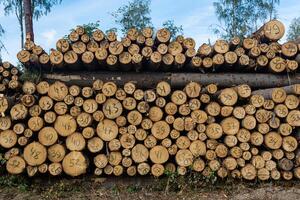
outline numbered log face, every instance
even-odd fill
[[[65,137],[70,135],[76,131],[77,125],[76,121],[72,116],[68,115],[64,115],[62,116],[58,116],[55,122],[54,127],[58,134],[61,136]]]
[[[206,152],[206,144],[203,142],[199,140],[196,140],[194,141],[190,144],[189,149],[193,155],[194,157],[205,156]]]
[[[217,40],[214,46],[214,50],[218,53],[222,54],[226,53],[229,49],[229,44],[224,40]]]
[[[91,125],[92,121],[93,120],[91,115],[87,113],[83,112],[79,114],[76,119],[77,124],[81,127],[87,127]]]
[[[286,119],[286,120],[289,125],[299,127],[300,125],[300,111],[298,110],[293,110],[291,111],[290,111]]]
[[[6,148],[10,148],[14,146],[17,142],[17,136],[15,132],[11,130],[5,130],[0,133],[0,143],[1,147]]]
[[[296,150],[298,146],[298,142],[297,142],[296,138],[295,138],[291,136],[286,136],[288,137],[284,137],[282,142],[282,146],[284,150],[288,152],[292,152]]]
[[[171,91],[171,85],[170,87],[169,83],[165,82],[159,82],[156,87],[156,90],[157,94],[164,97],[169,95]]]
[[[161,140],[165,138],[169,135],[170,131],[170,126],[164,121],[159,121],[154,123],[151,129],[151,133],[152,133],[154,137]]]
[[[122,114],[123,110],[122,104],[117,100],[115,99],[108,99],[104,104],[102,110],[103,108],[103,112],[106,117],[110,119],[114,119],[118,117]]]
[[[23,158],[19,156],[12,156],[14,157],[9,158],[7,162],[6,163],[6,170],[11,174],[20,174],[25,170],[26,164]]]
[[[271,133],[266,134],[264,138],[265,145],[269,148],[272,149],[279,149],[281,147],[282,143],[282,138],[279,133],[273,132],[269,132]]]
[[[58,135],[56,131],[53,127],[45,127],[40,130],[38,135],[39,141],[42,145],[46,146],[50,146],[54,144],[57,140],[58,139]]]
[[[188,97],[193,98],[195,98],[199,96],[201,90],[201,86],[197,83],[196,82],[192,82],[188,84],[187,84],[184,90]]]
[[[81,152],[76,151],[72,151],[64,157],[62,164],[63,168],[63,171],[67,174],[74,177],[74,176],[78,176],[85,173],[87,168],[87,161],[86,159]]]
[[[246,166],[241,169],[241,173],[244,179],[245,178],[247,180],[251,180],[255,179],[255,178],[257,174],[257,172],[255,168],[252,164],[247,164]]]
[[[223,133],[222,125],[221,127],[220,125],[216,123],[213,123],[209,124],[206,128],[206,134],[209,138],[213,139],[217,139],[221,137]]]
[[[108,163],[108,160],[106,155],[102,154],[98,154],[95,158],[94,156],[94,163],[96,167],[101,168],[101,169],[106,167]]]
[[[50,161],[55,163],[56,162],[60,162],[64,159],[66,152],[65,148],[60,144],[56,144],[52,145],[52,146],[48,148],[47,152],[48,154],[48,158]]]
[[[99,123],[97,127],[97,133],[100,138],[105,141],[110,141],[116,138],[118,133],[118,128],[117,124],[114,121],[106,119],[100,122]]]
[[[0,96],[0,113],[4,113],[8,108],[9,105],[8,102],[7,98],[6,98],[2,96],[1,98]]]
[[[238,120],[232,117],[228,117],[221,121],[221,125],[224,132],[225,133],[229,135],[234,135],[238,133],[240,126],[240,124]]]
[[[270,61],[269,66],[271,70],[277,73],[283,72],[286,68],[286,62],[283,58],[279,57],[275,57]]]
[[[83,134],[77,133],[76,132],[72,134],[67,137],[66,141],[66,145],[67,149],[69,149],[71,151],[80,151],[84,149],[86,144],[86,142],[83,136],[81,135]]]
[[[61,163],[52,163],[48,166],[48,170],[51,175],[56,176],[61,174],[63,170],[62,167]]]
[[[174,91],[171,96],[171,98],[172,102],[176,104],[177,105],[181,105],[185,103],[187,99],[187,98],[186,94],[182,91],[176,90],[178,91]]]
[[[11,127],[12,123],[10,117],[0,117],[0,130],[5,131],[3,130],[7,130]]]
[[[229,88],[222,90],[220,96],[219,96],[221,103],[228,106],[232,106],[237,102],[238,96],[235,90],[231,89],[232,88]]]
[[[111,82],[106,82],[103,86],[102,91],[104,95],[109,97],[114,95],[116,93],[117,89],[117,87],[115,83]]]
[[[169,159],[169,155],[168,151],[165,147],[161,146],[157,146],[153,147],[150,151],[150,160],[154,163],[161,164],[165,163]]]
[[[31,55],[29,51],[25,50],[22,50],[18,52],[17,57],[20,62],[25,63],[29,62],[30,58],[30,54]]]
[[[277,20],[271,20],[271,21],[265,24],[263,28],[265,37],[272,41],[276,41],[280,39],[284,35],[285,31],[284,25],[279,21]]]
[[[47,151],[45,147],[41,144],[38,142],[33,142],[29,144],[24,148],[24,158],[27,164],[33,166],[37,166],[45,162],[47,157]]]
[[[176,159],[176,163],[180,166],[184,167],[188,167],[188,166],[192,165],[193,161],[194,157],[193,159],[193,154],[188,150],[181,149],[183,150],[179,150],[176,154],[175,159]]]
[[[60,82],[55,82],[55,83],[50,85],[48,92],[48,96],[54,100],[57,101],[63,101],[65,97],[68,93],[68,88],[64,83]]]
[[[20,120],[25,119],[28,113],[28,109],[23,105],[21,104],[17,104],[15,105],[11,108],[10,113],[12,120]]]
[[[131,156],[134,161],[134,162],[139,163],[145,162],[148,158],[149,156],[149,152],[147,148],[143,145],[141,144],[137,144],[137,145],[133,147],[131,154]]]
[[[28,121],[28,127],[33,131],[38,131],[43,127],[44,123],[43,119],[40,117],[31,117]]]

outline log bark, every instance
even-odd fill
[[[33,23],[33,18],[32,20],[33,16],[32,9],[32,4],[31,0],[24,0],[23,5],[24,9],[25,25],[26,39],[29,39],[29,41],[34,41]]]
[[[82,86],[92,85],[93,80],[99,79],[105,81],[115,81],[117,85],[123,85],[127,82],[133,81],[142,88],[151,88],[155,87],[157,82],[161,81],[165,81],[169,83],[173,88],[179,88],[183,87],[187,83],[192,81],[202,83],[200,84],[206,85],[214,83],[218,83],[218,86],[223,87],[229,87],[242,84],[246,84],[253,88],[269,88],[287,86],[293,84],[300,84],[300,75],[298,74],[292,75],[288,77],[279,75],[267,74],[251,74],[251,77],[247,74],[241,73],[230,73],[209,74],[187,73],[141,73],[137,74],[133,73],[120,73],[116,72],[112,73],[94,73],[93,75],[86,73],[75,73],[68,75],[62,73],[58,74],[44,74],[44,79],[50,82],[54,82],[58,80],[63,81],[68,85],[72,85],[74,84]],[[150,80],[149,77],[153,77]]]

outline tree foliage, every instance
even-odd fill
[[[0,25],[0,64],[2,61],[1,51],[4,47],[5,48],[3,43],[1,39],[1,38],[5,32],[1,24]]]
[[[163,27],[168,29],[171,33],[171,38],[174,39],[175,39],[176,36],[180,34],[183,34],[183,29],[182,25],[178,26],[175,25],[174,20],[168,20],[163,23]]]
[[[298,38],[299,36],[300,38],[300,17],[296,18],[294,18],[291,23],[288,30],[287,39],[290,40],[294,40]]]
[[[19,25],[20,29],[21,41],[21,45],[23,48],[25,32],[24,31],[24,17],[23,0],[2,0],[1,2],[4,7],[4,11],[5,15],[8,15],[15,14],[18,20]],[[46,15],[50,12],[52,7],[55,5],[59,4],[63,1],[61,0],[31,0],[32,6],[33,19],[38,20],[41,16]]]
[[[104,32],[107,34],[110,32],[117,32],[119,30],[117,28],[113,27],[114,28],[110,28]]]
[[[146,27],[153,27],[152,19],[150,15],[151,14],[150,3],[151,5],[151,0],[132,0],[134,1],[130,2],[126,5],[119,7],[116,12],[112,13],[112,15],[114,18],[116,23],[121,26],[121,31],[125,34],[129,29],[134,27],[138,29],[139,31]],[[183,28],[180,24],[180,26],[176,26],[173,20],[168,20],[164,22],[163,21],[162,27],[167,28],[171,31],[172,37],[173,39],[177,34],[181,34],[183,32]],[[114,27],[113,30],[117,30]]]
[[[133,0],[133,1],[128,3],[128,4],[118,8],[116,12],[112,13],[112,15],[115,19],[115,22],[121,26],[121,32],[126,33],[129,29],[134,27],[140,30],[146,27],[152,27],[152,23],[150,13],[151,13],[150,6],[151,0]]]
[[[94,30],[98,29],[100,26],[100,22],[99,20],[95,22],[89,22],[91,23],[81,25],[84,29],[86,34],[87,34],[91,37]],[[70,30],[71,32],[75,30],[73,29]]]
[[[51,12],[52,7],[61,3],[63,1],[61,0],[32,0],[32,6],[33,18],[35,18],[37,20],[42,16],[46,15]]]
[[[270,18],[276,18],[276,10],[275,8],[276,4],[279,4],[279,0],[220,0],[213,3],[215,10],[217,16],[220,23],[220,25],[216,25],[213,29],[214,33],[220,35],[226,39],[236,36],[243,37],[249,35],[256,30],[261,23]]]

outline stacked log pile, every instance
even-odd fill
[[[2,97],[5,93],[5,95],[9,95],[15,93],[21,86],[20,77],[21,73],[19,69],[8,62],[2,62],[4,63],[0,63],[0,92],[2,95]]]
[[[7,171],[12,174],[19,174],[26,171],[29,176],[40,174],[50,174],[57,177],[63,173],[72,176],[77,176],[88,173],[119,176],[126,174],[130,176],[151,174],[158,177],[164,175],[166,171],[184,175],[192,170],[208,178],[213,173],[222,178],[228,177],[241,178],[248,180],[272,180],[300,178],[300,155],[298,151],[297,133],[300,123],[299,99],[300,95],[300,85],[294,85],[287,88],[275,88],[266,90],[252,91],[248,85],[242,84],[234,87],[218,88],[216,84],[202,85],[196,82],[190,82],[183,88],[173,89],[168,82],[162,81],[157,84],[155,89],[141,89],[130,81],[119,87],[113,82],[105,82],[98,80],[88,87],[80,87],[76,85],[68,86],[61,82],[50,83],[41,80],[37,85],[31,82],[25,82],[22,87],[22,94],[19,101],[15,104],[9,104],[6,98],[1,99],[0,106],[3,115],[0,119],[0,145],[5,150],[4,157],[7,161],[6,166]]]
[[[177,36],[176,39],[172,40],[170,31],[166,29],[160,29],[155,34],[152,28],[146,28],[139,32],[136,28],[131,28],[122,39],[118,40],[116,32],[110,32],[105,34],[99,29],[94,30],[91,35],[87,34],[81,25],[76,28],[65,38],[58,40],[56,44],[56,48],[51,50],[49,54],[44,51],[41,47],[29,42],[18,54],[19,61],[28,67],[38,67],[46,71],[98,70],[103,71],[107,70],[136,71],[181,71],[204,72],[232,71],[241,72],[251,72],[251,71],[280,73],[297,71],[300,60],[300,45],[291,41],[281,44],[277,41],[283,37],[285,29],[282,23],[276,20],[272,20],[266,24],[250,37],[242,39],[235,37],[228,41],[221,39],[217,40],[214,44],[203,44],[198,48],[193,38],[181,36]]]

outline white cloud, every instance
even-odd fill
[[[52,30],[46,31],[42,33],[42,37],[43,37],[47,46],[48,46],[54,42],[57,38],[56,37],[57,31],[53,29]]]

